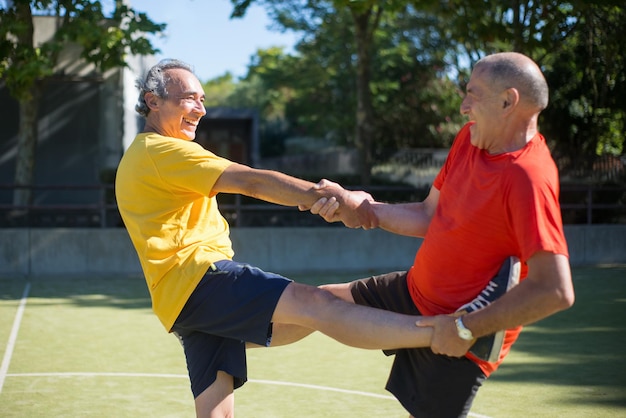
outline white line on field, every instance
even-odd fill
[[[0,393],[1,393],[8,370],[17,337],[26,303],[30,289],[30,283],[27,282],[24,289],[13,323],[1,365],[0,366]]]
[[[7,374],[7,376],[14,377],[145,377],[168,378],[175,378],[188,379],[188,376],[183,374],[169,374],[147,373],[124,373],[104,372],[100,373],[82,372],[59,372],[57,373],[23,373]],[[299,383],[267,380],[263,380],[249,379],[248,382],[261,384],[287,386],[335,392],[391,400],[396,400],[393,396],[379,394],[367,392],[343,389],[316,385]],[[491,418],[487,416],[470,412],[468,416],[476,418]]]
[[[310,389],[329,391],[350,394],[358,395],[377,398],[395,400],[393,396],[379,394],[367,392],[350,390],[330,387],[316,385],[297,383],[289,382],[285,382],[265,380],[260,380],[250,379],[249,381],[253,383],[276,385],[299,387]]]

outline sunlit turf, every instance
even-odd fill
[[[144,280],[134,277],[45,278],[30,278],[31,288],[0,396],[0,417],[189,417],[194,415],[182,350],[176,339],[165,332],[151,311]],[[472,411],[476,416],[499,417],[607,417],[626,416],[626,357],[623,352],[626,341],[626,267],[578,268],[574,271],[577,300],[573,308],[526,328],[504,365],[487,381],[479,393]],[[269,418],[314,417],[404,417],[409,416],[383,388],[392,359],[379,352],[349,348],[317,333],[300,342],[286,347],[249,350],[249,382],[236,392],[237,417]],[[26,279],[0,277],[0,357],[5,355],[11,330]],[[302,275],[294,278],[312,284],[357,278],[356,274],[319,278]]]

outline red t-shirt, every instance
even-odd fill
[[[514,152],[492,155],[470,144],[470,127],[472,123],[468,123],[460,131],[453,144],[446,162],[432,185],[440,191],[438,206],[408,275],[409,292],[421,313],[425,315],[450,314],[476,297],[496,274],[507,257],[514,255],[522,261],[521,280],[527,276],[526,262],[537,250],[568,255],[558,200],[559,190],[558,171],[543,137],[539,133],[522,149]],[[468,354],[488,376],[498,367],[521,331],[520,327],[507,331],[501,356],[497,363],[484,362]]]

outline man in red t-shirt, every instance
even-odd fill
[[[530,58],[517,53],[500,53],[485,57],[475,65],[460,111],[471,120],[458,133],[445,164],[435,180],[428,196],[423,202],[400,204],[374,203],[374,209],[379,227],[394,233],[424,238],[409,272],[393,273],[344,284],[324,286],[347,301],[402,312],[434,317],[419,321],[418,326],[433,326],[434,334],[430,348],[397,350],[387,387],[414,417],[462,417],[468,414],[475,395],[482,383],[501,363],[524,325],[532,323],[571,306],[575,300],[558,199],[559,191],[558,172],[545,141],[537,127],[538,115],[548,104],[548,87],[541,70]],[[481,309],[461,309],[486,288],[487,293],[501,267],[516,259],[521,260],[520,283]],[[483,359],[473,353],[472,344],[496,333],[502,334],[501,345],[493,358]],[[339,207],[332,198],[319,200],[311,210],[332,222]]]

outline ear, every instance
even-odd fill
[[[147,92],[144,96],[144,100],[146,104],[151,111],[157,110],[159,105],[159,99],[155,94],[151,92]]]
[[[518,90],[514,88],[508,88],[503,94],[503,102],[502,107],[505,112],[509,112],[513,110],[519,103],[520,98]]]

